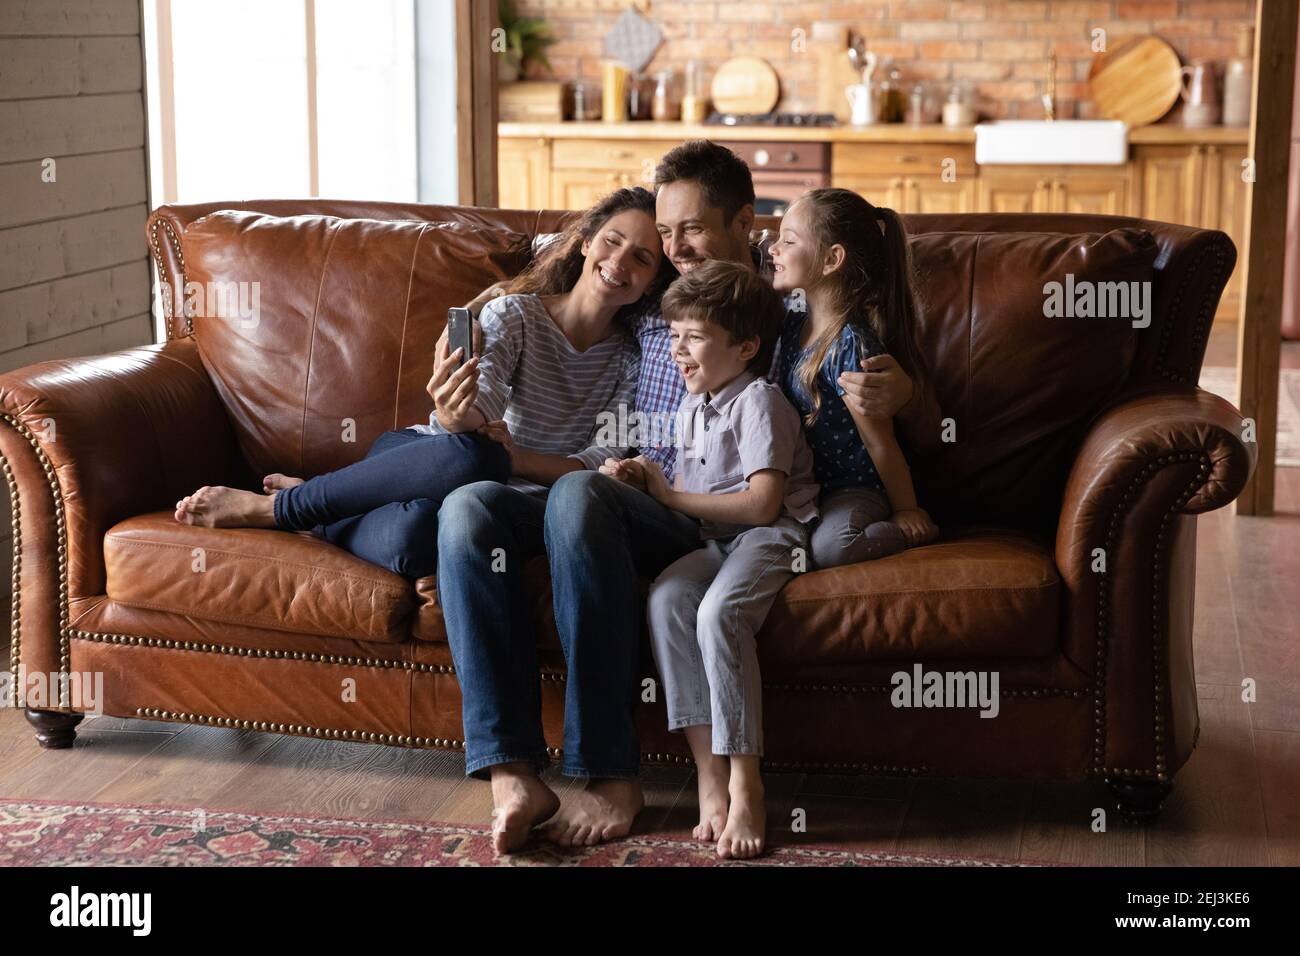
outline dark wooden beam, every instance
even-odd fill
[[[492,31],[496,26],[496,3],[489,0],[456,0],[457,100],[457,118],[459,201],[462,205],[497,206],[497,124],[498,120],[496,56],[492,53]]]
[[[1253,161],[1255,177],[1249,191],[1245,221],[1246,244],[1238,267],[1244,270],[1244,287],[1238,331],[1238,405],[1244,417],[1255,421],[1259,456],[1255,473],[1236,503],[1237,514],[1266,515],[1273,513],[1282,303],[1284,278],[1287,200],[1299,4],[1274,0],[1257,0],[1255,61],[1249,155]]]

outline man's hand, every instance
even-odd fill
[[[891,517],[891,521],[899,526],[909,547],[913,547],[933,541],[938,535],[938,528],[934,524],[927,512],[922,509],[919,508],[895,512]]]
[[[607,458],[597,471],[642,491],[647,491],[644,467],[635,459],[623,459]]]
[[[912,399],[915,388],[913,380],[891,356],[882,354],[864,360],[860,363],[865,371],[860,373],[846,372],[839,377],[839,384],[845,389],[844,400],[849,409],[866,418],[894,418]]]
[[[466,416],[473,408],[478,395],[478,357],[474,358],[457,368],[463,350],[459,349],[448,355],[447,343],[445,339],[439,341],[435,359],[434,371],[425,391],[433,398],[437,421],[450,432],[463,431]]]

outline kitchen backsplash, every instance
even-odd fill
[[[721,63],[736,55],[764,57],[776,70],[782,82],[781,111],[814,111],[817,106],[817,64],[812,52],[795,52],[797,28],[812,38],[814,23],[833,23],[863,37],[880,58],[893,57],[907,80],[936,81],[970,80],[978,95],[981,114],[1001,118],[1039,118],[1049,47],[1057,49],[1057,117],[1090,118],[1087,78],[1091,62],[1093,30],[1105,29],[1108,44],[1126,36],[1156,34],[1170,43],[1185,61],[1198,56],[1220,62],[1235,54],[1238,27],[1254,23],[1254,0],[952,0],[810,2],[806,0],[651,0],[645,14],[661,28],[666,38],[646,72],[673,68],[680,76],[688,60],[699,59],[708,78]],[[571,0],[517,0],[520,14],[545,18],[557,41],[548,52],[557,79],[598,78],[604,38],[618,13],[583,10]]]

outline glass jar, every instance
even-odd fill
[[[657,122],[667,122],[676,121],[680,116],[680,107],[673,94],[674,73],[670,69],[656,74],[655,78],[656,82],[652,107],[652,117]]]
[[[904,118],[905,108],[902,71],[894,63],[892,58],[887,58],[882,67],[883,77],[880,84],[879,99],[879,122],[887,123],[902,122]]]
[[[683,123],[694,124],[702,123],[708,114],[708,98],[704,91],[702,69],[698,61],[692,60],[687,63],[685,88],[681,105],[681,118]]]
[[[655,84],[647,74],[638,73],[632,76],[629,81],[629,94],[628,119],[632,121],[648,121],[652,118],[653,102]]]
[[[926,90],[923,84],[918,83],[912,87],[908,100],[906,115],[906,121],[909,125],[916,126],[924,125],[928,119],[926,104]]]
[[[577,122],[589,122],[601,119],[601,100],[602,92],[600,86],[590,83],[578,82],[573,84],[573,120]]]

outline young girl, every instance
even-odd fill
[[[311,530],[362,558],[412,579],[431,574],[436,566],[436,516],[444,498],[459,486],[481,480],[508,481],[526,491],[537,491],[570,470],[593,469],[617,451],[592,444],[600,414],[633,403],[640,355],[621,312],[647,295],[658,296],[675,271],[667,264],[655,226],[653,194],[638,187],[618,190],[587,211],[522,274],[482,311],[483,353],[462,364],[460,354],[440,345],[428,389],[436,406],[429,423],[381,434],[361,461],[307,481],[274,473],[264,478],[264,494],[224,487],[204,487],[176,503],[175,520],[193,525]]]
[[[813,565],[825,568],[882,557],[934,539],[938,532],[927,513],[918,507],[908,466],[894,433],[893,420],[862,417],[845,403],[838,379],[843,372],[859,372],[861,360],[883,353],[892,355],[919,386],[923,388],[924,366],[917,340],[917,323],[906,234],[895,211],[876,207],[853,191],[825,188],[806,192],[786,213],[771,252],[775,272],[773,287],[789,297],[801,290],[802,296],[788,303],[777,365],[778,384],[801,415],[814,457],[815,478],[822,488],[821,517],[810,538]]]

